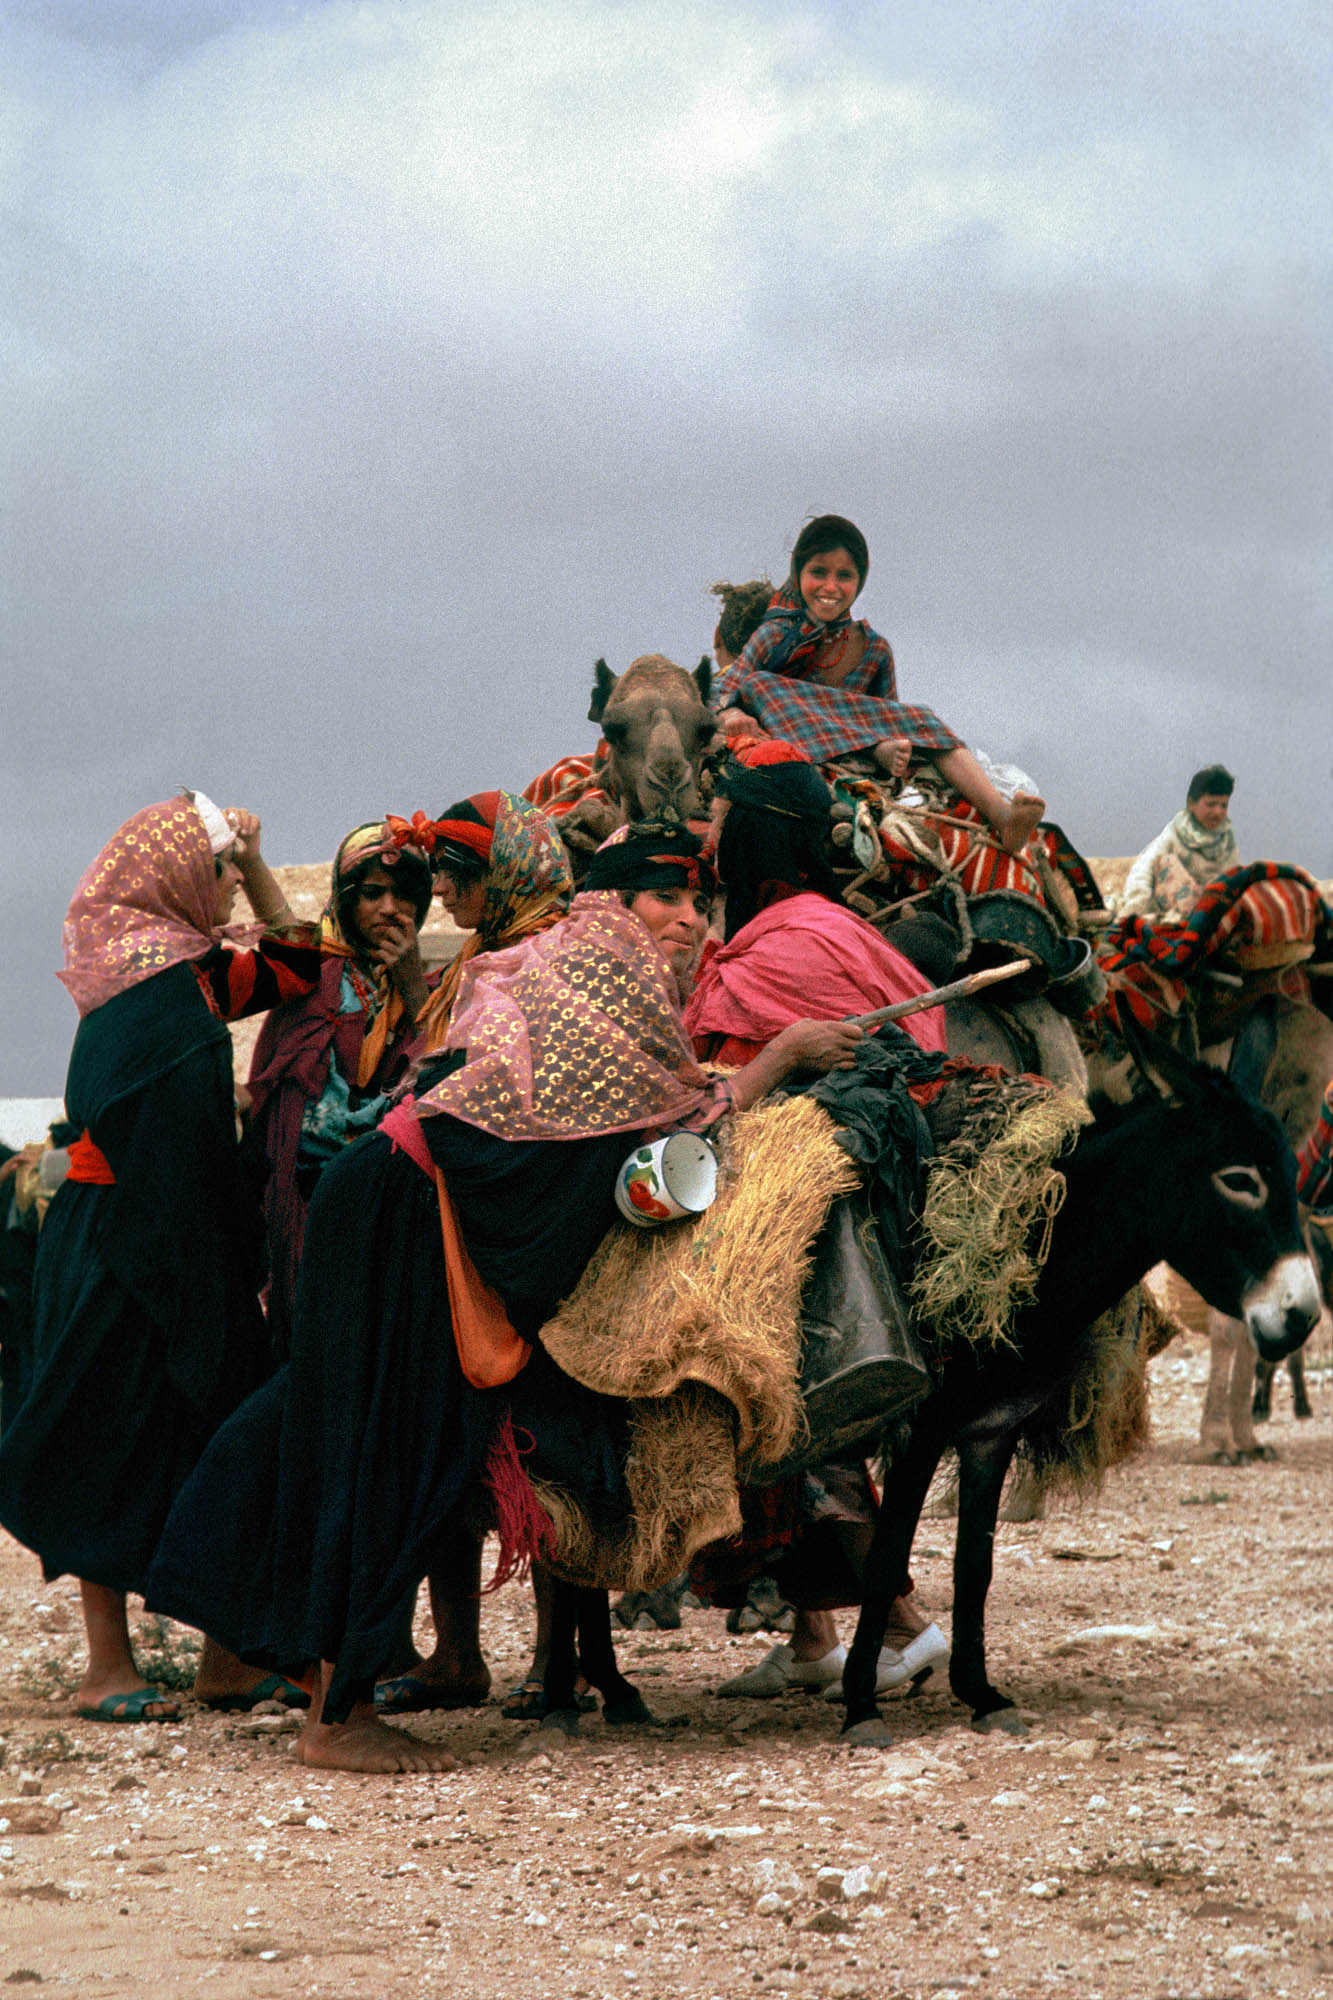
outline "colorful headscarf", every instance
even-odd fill
[[[340,843],[333,862],[330,895],[320,918],[320,944],[324,951],[349,956],[360,956],[355,942],[347,936],[342,907],[364,871],[378,864],[391,873],[405,862],[418,864],[405,870],[404,889],[416,906],[418,928],[430,907],[430,865],[427,851],[413,841],[400,839],[394,827],[408,824],[389,816],[384,820],[361,825],[353,829]],[[406,887],[409,875],[417,878],[411,889]]]
[[[584,884],[585,891],[626,891],[683,888],[713,895],[717,879],[710,862],[703,857],[701,839],[680,823],[648,821],[621,828],[593,855]]]
[[[447,855],[447,842],[456,841],[486,863],[484,907],[477,929],[469,936],[419,1016],[429,1053],[445,1045],[449,1020],[468,963],[479,954],[503,949],[551,926],[563,915],[573,890],[573,878],[565,848],[548,818],[527,800],[504,790],[474,795],[468,802],[480,816],[480,823],[466,820],[435,822],[436,856]]]
[[[584,892],[577,895],[566,918],[544,933],[488,958],[464,979],[444,1046],[467,1050],[467,1062],[424,1093],[415,1106],[419,1116],[446,1113],[502,1139],[567,1139],[712,1121],[729,1102],[725,1086],[698,1065],[683,1025],[672,970],[650,934],[613,891]]]
[[[193,799],[185,795],[142,809],[120,828],[84,873],[67,912],[63,928],[64,968],[57,974],[72,996],[81,1016],[175,964],[201,959],[224,935],[216,920],[218,882],[212,838]]]
[[[430,865],[425,849],[397,831],[412,826],[390,814],[385,820],[360,825],[341,840],[333,864],[330,895],[320,918],[320,947],[324,954],[357,961],[373,980],[374,990],[358,1061],[357,1085],[366,1089],[379,1065],[390,1038],[402,1018],[404,1002],[385,967],[367,965],[362,947],[347,935],[344,909],[363,872],[376,864],[391,872],[404,866],[404,889],[414,900],[418,930],[429,907],[431,891]],[[408,885],[412,874],[418,877],[415,890]]]

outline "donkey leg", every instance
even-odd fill
[[[1016,1444],[1015,1432],[960,1442],[960,1495],[958,1532],[955,1549],[953,1621],[950,1683],[955,1696],[973,1709],[973,1727],[1027,1733],[1012,1701],[988,1681],[985,1657],[985,1604],[992,1578],[995,1531],[1001,1491]]]
[[[655,1720],[638,1690],[619,1670],[612,1636],[608,1593],[604,1590],[581,1588],[577,1591],[578,1663],[585,1679],[602,1694],[605,1721],[612,1725],[651,1723]]]
[[[1309,1419],[1314,1415],[1306,1384],[1303,1351],[1299,1349],[1287,1356],[1287,1366],[1292,1386],[1293,1404],[1293,1414],[1298,1419]]]
[[[1252,1421],[1259,1422],[1270,1420],[1271,1415],[1271,1393],[1276,1364],[1256,1358],[1254,1390],[1251,1406]]]
[[[1238,1322],[1238,1330],[1233,1359],[1229,1396],[1229,1414],[1232,1433],[1238,1456],[1243,1459],[1275,1460],[1278,1455],[1273,1446],[1259,1443],[1255,1437],[1251,1409],[1258,1356],[1252,1341]]]
[[[1210,1354],[1209,1376],[1200,1431],[1200,1444],[1195,1463],[1237,1463],[1229,1409],[1231,1370],[1238,1324],[1210,1307],[1208,1319]]]
[[[541,1726],[543,1730],[561,1732],[570,1737],[578,1733],[580,1713],[576,1698],[576,1683],[578,1667],[576,1643],[579,1593],[575,1587],[557,1579],[552,1579],[550,1643],[544,1678],[545,1711]]]
[[[912,1439],[887,1479],[862,1577],[862,1602],[855,1635],[843,1671],[843,1687],[846,1709],[842,1735],[853,1742],[870,1747],[887,1748],[895,1738],[879,1713],[875,1692],[879,1656],[893,1603],[906,1587],[910,1553],[922,1507],[943,1449],[943,1434],[931,1427]]]

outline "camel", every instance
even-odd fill
[[[706,758],[718,735],[718,724],[707,704],[711,685],[711,661],[704,655],[693,675],[657,653],[639,657],[618,677],[602,658],[596,661],[589,719],[599,724],[609,753],[597,769],[597,790],[560,818],[559,829],[579,874],[587,856],[625,820],[657,818],[688,820],[706,811],[700,782]]]
[[[1109,1108],[1084,1132],[1064,1165],[1067,1196],[1052,1224],[1049,1252],[1032,1302],[1017,1316],[1008,1343],[978,1348],[963,1344],[938,1357],[936,1386],[885,1445],[888,1466],[882,1507],[865,1573],[862,1609],[844,1677],[845,1736],[854,1743],[881,1748],[892,1740],[873,1693],[890,1604],[903,1589],[922,1502],[944,1451],[954,1447],[960,1459],[960,1509],[955,1561],[951,1686],[979,1727],[1023,1731],[1013,1703],[986,1677],[984,1622],[998,1504],[1005,1475],[1027,1426],[1056,1404],[1078,1366],[1088,1328],[1155,1264],[1168,1259],[1219,1309],[1243,1317],[1261,1355],[1276,1362],[1300,1345],[1319,1315],[1319,1288],[1299,1222],[1293,1157],[1276,1118],[1206,1066],[1161,1049],[1153,1055],[1153,1093],[1124,1109]],[[639,1694],[615,1667],[605,1594],[561,1586],[560,1645],[553,1648],[547,1683],[547,1726],[572,1734],[579,1725],[573,1691],[576,1666],[603,1692],[609,1719],[624,1722],[648,1718]]]

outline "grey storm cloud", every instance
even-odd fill
[[[864,613],[894,640],[903,692],[1040,779],[1055,817],[1087,853],[1129,853],[1159,829],[1200,761],[1232,764],[1241,848],[1332,870],[1328,694],[1328,30],[1321,10],[1277,4],[1040,7],[549,3],[445,9],[424,0],[272,4],[47,0],[6,10],[0,147],[7,675],[6,872],[18,870],[3,988],[5,1091],[57,1090],[73,1016],[54,981],[61,914],[79,872],[120,819],[187,780],[260,810],[272,859],[317,859],[357,820],[526,779],[594,734],[584,718],[591,660],[660,649],[691,664],[710,641],[712,580],[780,573],[802,518],[832,508],[860,521],[872,547]]]

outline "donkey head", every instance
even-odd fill
[[[1174,1109],[1173,1174],[1166,1225],[1166,1260],[1223,1313],[1243,1319],[1263,1359],[1279,1360],[1302,1343],[1320,1315],[1320,1290],[1296,1201],[1296,1162],[1278,1119],[1211,1067],[1187,1058],[1169,1045],[1131,1033],[1126,1037],[1138,1066],[1154,1092]]]

